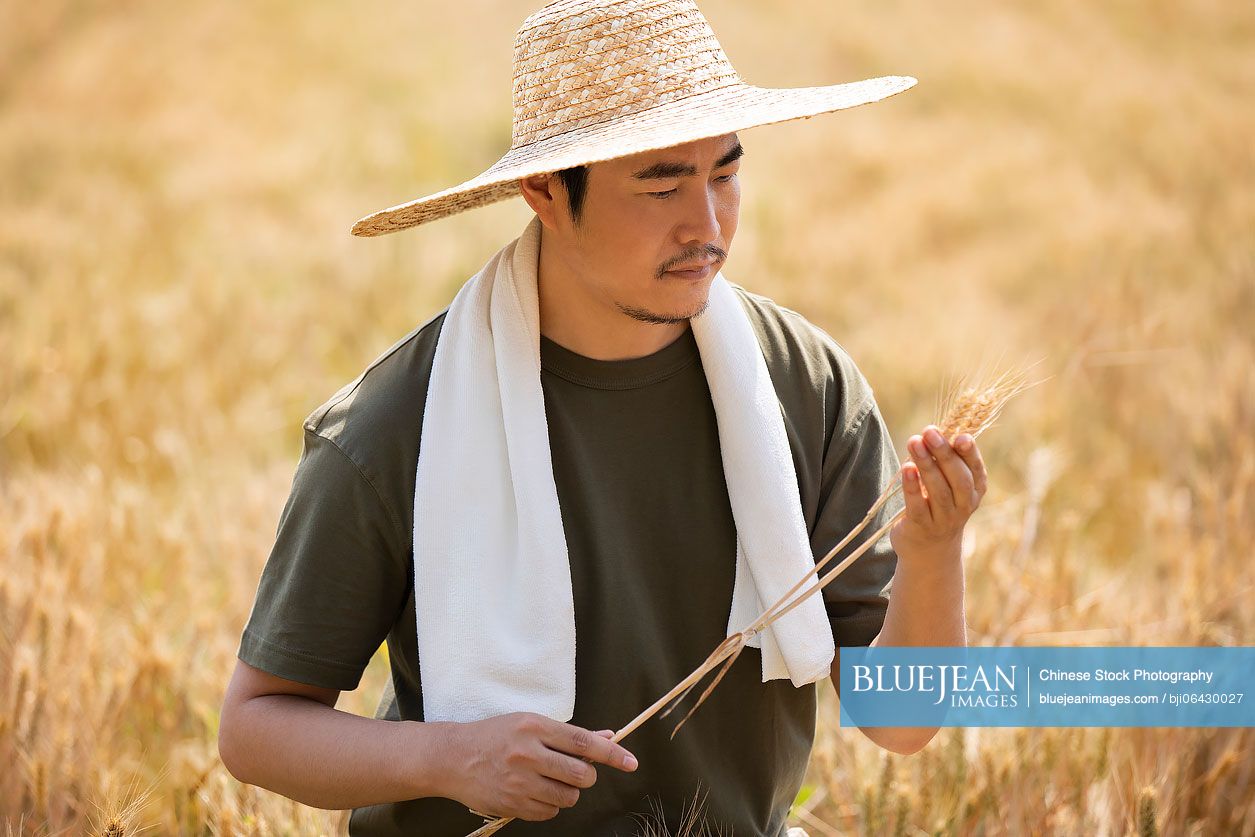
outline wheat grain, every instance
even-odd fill
[[[1155,789],[1151,786],[1146,786],[1140,791],[1138,813],[1138,832],[1141,837],[1156,837],[1159,833],[1157,818],[1157,809]]]

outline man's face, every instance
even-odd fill
[[[637,320],[655,323],[677,322],[700,314],[706,306],[711,282],[727,258],[739,217],[740,188],[738,176],[741,148],[735,133],[590,165],[580,222],[571,227],[569,213],[562,224],[563,254],[574,274],[590,286],[587,290]],[[692,265],[702,268],[690,273],[672,272]]]

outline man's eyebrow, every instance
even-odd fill
[[[655,163],[632,174],[632,178],[640,180],[648,180],[678,177],[691,176],[696,174],[696,168],[690,164],[668,161]],[[745,153],[742,146],[738,141],[735,146],[720,158],[715,164],[715,168],[720,168],[727,165],[740,158]]]
[[[742,145],[738,141],[733,148],[716,162],[715,168],[720,168],[729,164],[742,157],[744,152]]]

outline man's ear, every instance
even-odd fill
[[[520,190],[524,198],[540,219],[543,225],[551,230],[556,230],[560,212],[566,212],[567,195],[559,177],[552,174],[537,174],[519,180]]]

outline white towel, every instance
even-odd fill
[[[575,701],[575,620],[570,565],[553,472],[541,377],[537,271],[542,225],[535,216],[520,237],[503,247],[461,288],[447,311],[435,351],[417,464],[414,518],[414,579],[420,673],[426,721],[468,722],[525,710],[565,722],[573,718]],[[724,472],[737,531],[736,573],[727,635],[742,631],[815,565],[800,504],[797,481],[779,403],[748,315],[721,273],[715,274],[706,311],[690,320],[715,408]],[[788,677],[799,687],[829,675],[836,648],[820,594],[815,594],[748,642],[761,650],[763,680]]]

